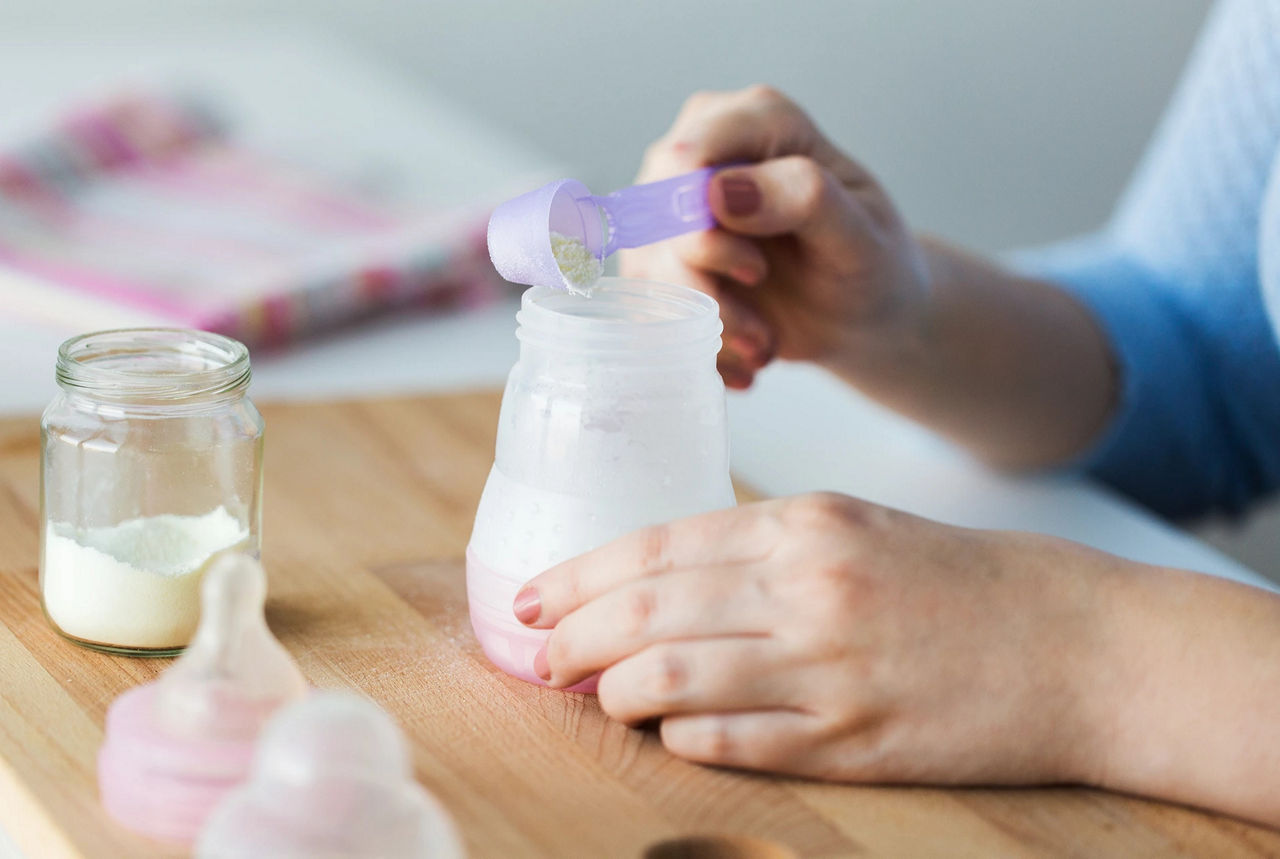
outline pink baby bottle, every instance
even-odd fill
[[[242,554],[223,552],[210,559],[201,584],[201,617],[195,636],[181,657],[154,682],[132,688],[119,696],[108,709],[104,741],[98,756],[98,778],[102,803],[109,815],[124,826],[151,837],[190,844],[212,809],[249,774],[256,741],[264,725],[277,710],[304,697],[309,687],[292,658],[271,633],[265,621],[266,575],[258,560]]]
[[[628,279],[602,278],[588,297],[544,285],[525,291],[517,318],[520,356],[509,377],[502,402],[494,463],[480,501],[467,554],[467,587],[472,626],[489,660],[508,674],[539,684],[532,660],[550,633],[524,627],[513,615],[512,602],[521,585],[547,568],[642,527],[733,505],[736,501],[730,479],[724,389],[716,368],[721,328],[716,301],[690,288]],[[594,692],[593,678],[575,689]]]

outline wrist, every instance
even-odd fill
[[[1010,703],[1023,715],[1030,759],[1027,770],[1038,781],[1102,785],[1113,753],[1114,718],[1129,691],[1118,671],[1124,664],[1123,641],[1129,630],[1113,619],[1130,613],[1123,604],[1124,583],[1135,564],[1076,543],[1042,535],[998,532],[992,565],[1015,589],[1012,600],[1002,610],[1016,618],[1020,635],[1007,644],[1016,650],[1026,681],[1018,687],[1020,698]]]
[[[1197,573],[1114,560],[1112,575],[1105,579],[1092,609],[1096,616],[1092,666],[1075,680],[1085,727],[1079,755],[1074,759],[1072,779],[1105,788],[1221,810],[1274,824],[1280,820],[1280,744],[1273,739],[1271,727],[1280,711],[1280,600],[1265,591]]]
[[[952,276],[949,248],[938,242],[907,233],[902,239],[904,246],[897,255],[897,262],[881,278],[890,282],[875,309],[843,324],[832,348],[815,362],[858,387],[871,390],[901,374],[904,368],[919,366],[929,361],[934,330],[935,294]]]
[[[1113,787],[1117,770],[1125,768],[1124,756],[1130,752],[1132,720],[1131,701],[1141,681],[1134,677],[1132,655],[1150,633],[1142,609],[1142,593],[1135,583],[1154,572],[1151,568],[1076,544],[1067,544],[1079,556],[1062,565],[1065,575],[1058,576],[1061,598],[1077,622],[1068,626],[1068,634],[1055,643],[1064,669],[1062,678],[1070,704],[1067,742],[1062,750],[1061,776],[1067,782]]]
[[[1010,602],[992,604],[1021,634],[995,642],[1001,654],[1015,654],[1016,669],[1006,662],[1000,688],[1021,689],[1017,698],[1002,702],[1003,712],[1016,714],[1017,751],[1031,754],[1015,773],[1017,780],[1079,783],[1216,810],[1274,825],[1280,824],[1280,743],[1272,729],[1280,715],[1280,598],[1263,590],[1205,575],[1135,563],[1063,541],[1030,535],[1001,534],[991,565],[998,583],[1019,582]]]

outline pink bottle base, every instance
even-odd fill
[[[522,625],[514,616],[511,606],[520,584],[507,581],[479,562],[469,548],[466,556],[468,601],[472,626],[486,656],[492,663],[506,674],[536,685],[547,686],[533,670],[533,658],[549,636],[549,631],[531,629]],[[594,676],[563,691],[596,693],[598,677]]]
[[[245,777],[252,761],[253,742],[186,741],[170,738],[155,725],[152,712],[156,683],[138,686],[120,695],[108,710],[105,740],[98,755],[98,779],[102,804],[110,816],[127,828],[155,838],[191,844],[208,815],[226,793]]]

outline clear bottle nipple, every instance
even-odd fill
[[[231,794],[214,810],[196,845],[195,856],[228,859],[267,856],[283,859],[330,855],[349,857],[460,857],[464,854],[453,824],[444,809],[414,781],[405,742],[394,722],[382,709],[355,694],[340,692],[318,692],[275,716],[262,735],[250,780]]]
[[[171,736],[215,740],[253,739],[276,708],[304,696],[308,686],[293,660],[271,633],[265,621],[266,576],[260,563],[244,554],[225,552],[211,558],[202,583],[202,608],[198,630],[184,653],[158,681],[155,703],[157,722]]]
[[[132,688],[118,697],[108,710],[104,742],[99,752],[98,778],[102,802],[108,813],[127,828],[156,837],[190,844],[217,803],[248,776],[257,740],[265,723],[277,709],[307,694],[307,685],[292,659],[267,629],[264,612],[267,579],[256,559],[230,551],[213,556],[203,574],[201,619],[195,636],[182,657],[155,682]]]

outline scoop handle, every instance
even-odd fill
[[[713,228],[716,223],[707,199],[707,191],[710,180],[718,168],[710,167],[660,181],[628,187],[604,196],[593,196],[592,200],[604,211],[609,224],[609,236],[603,255],[607,256],[619,249],[639,247],[689,232]]]

